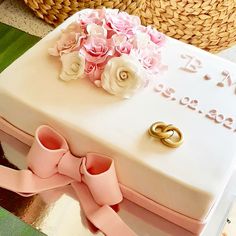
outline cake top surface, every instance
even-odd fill
[[[236,70],[234,64],[191,46],[185,44],[173,39],[168,38],[162,50],[162,63],[168,66],[167,70],[160,74],[144,88],[129,99],[124,99],[107,93],[103,90],[95,86],[86,79],[82,79],[66,82],[59,79],[62,64],[59,59],[48,55],[48,49],[54,45],[62,29],[76,18],[76,14],[47,36],[0,75],[0,96],[6,94],[30,107],[36,114],[43,113],[47,115],[49,124],[54,120],[58,123],[71,127],[77,132],[84,134],[108,147],[121,155],[133,160],[143,166],[148,167],[151,172],[159,172],[175,182],[197,190],[215,199],[223,189],[230,176],[236,156],[236,150],[235,146],[236,136]],[[153,138],[147,132],[150,125],[157,121],[162,121],[169,124],[173,124],[181,130],[184,136],[184,144],[174,150],[165,146],[160,141]],[[17,121],[16,117],[11,116],[10,108],[6,106],[0,106],[2,116],[20,128],[30,133],[44,120],[39,120],[34,123]],[[72,152],[84,152],[83,147],[72,145]],[[21,114],[29,119],[31,114]]]

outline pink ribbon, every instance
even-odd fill
[[[89,153],[84,157],[75,157],[70,151],[67,143],[64,137],[48,126],[43,125],[37,129],[33,144],[27,156],[28,166],[28,170],[15,170],[0,165],[0,187],[16,192],[21,195],[26,196],[30,196],[41,192],[47,190],[53,189],[71,184],[76,193],[87,218],[91,221],[93,225],[102,231],[105,235],[114,236],[118,236],[122,235],[129,236],[134,236],[135,234],[120,218],[118,215],[110,206],[118,204],[122,201],[122,196],[116,174],[113,160],[106,156],[94,153]]]

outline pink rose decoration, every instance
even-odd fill
[[[101,64],[107,62],[105,61],[114,54],[114,50],[111,44],[111,41],[104,38],[93,36],[95,37],[89,37],[87,41],[86,40],[81,50],[81,54],[85,56],[86,60],[87,61],[91,63]]]
[[[118,54],[119,55],[123,54],[127,54],[129,55],[133,47],[133,45],[128,41],[126,41],[126,42],[120,45],[115,47],[115,49]]]
[[[105,19],[105,26],[108,31],[112,31],[114,33],[121,33],[127,35],[127,36],[134,35],[134,28],[141,24],[140,19],[140,18],[136,16],[132,16],[124,12],[119,12],[118,14],[114,16],[114,14],[106,14]]]
[[[93,82],[101,80],[101,75],[103,71],[104,67],[99,67],[99,65],[92,63],[86,62],[85,69],[85,73],[89,80]]]
[[[166,40],[166,39],[165,35],[153,28],[149,26],[147,27],[141,25],[137,27],[137,31],[141,31],[140,32],[148,34],[150,36],[150,40],[158,46],[160,47],[163,46]]]
[[[119,56],[123,54],[130,54],[131,51],[133,47],[133,45],[128,39],[125,35],[113,35],[112,38],[113,41],[115,46],[116,55]]]
[[[60,57],[62,64],[62,71],[59,77],[63,80],[68,81],[81,78],[87,78],[98,87],[100,87],[108,92],[108,93],[126,98],[131,96],[142,87],[147,87],[153,76],[167,69],[161,62],[161,48],[164,44],[165,40],[165,36],[151,27],[146,27],[141,25],[140,20],[137,16],[132,16],[124,12],[120,12],[116,9],[102,9],[96,10],[90,9],[86,9],[77,13],[77,20],[69,25],[62,32],[59,39],[55,44],[54,47],[49,49],[49,54]]]
[[[83,39],[87,38],[86,37],[84,33],[67,32],[62,34],[60,39],[59,39],[54,47],[49,49],[49,54],[54,56],[58,56],[63,54],[65,53],[69,53],[73,51],[79,51],[80,48],[82,43],[81,43]]]
[[[94,23],[98,25],[102,25],[103,23],[102,19],[104,18],[105,14],[105,10],[103,9],[99,9],[95,10],[91,9],[87,9],[80,11],[78,14],[78,23],[81,25],[82,29],[86,29],[86,27],[89,23],[90,24]]]
[[[69,24],[66,29],[63,29],[62,31],[64,34],[73,32],[76,33],[82,34],[86,35],[84,33],[84,31],[81,26],[82,25],[78,24],[78,22],[74,22],[70,24]]]
[[[165,39],[165,35],[156,30],[156,29],[149,27],[148,29],[148,33],[152,42],[161,47],[162,46],[164,45],[166,37]]]
[[[161,62],[161,56],[160,51],[154,50],[150,47],[139,50],[135,52],[135,53],[138,59],[144,68],[147,72],[152,74],[156,74],[160,72]]]

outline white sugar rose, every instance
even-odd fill
[[[120,96],[120,97],[124,98],[128,98],[131,96],[139,89],[143,86],[143,74],[142,67],[138,61],[134,58],[128,55],[123,55],[120,57],[115,57],[109,60],[104,70],[101,77],[101,86],[108,92],[114,95]]]
[[[75,51],[67,54],[63,54],[61,57],[62,67],[62,71],[60,75],[60,78],[65,81],[73,80],[81,78],[84,74],[85,64],[85,59],[82,55]]]

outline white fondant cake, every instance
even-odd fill
[[[201,221],[205,220],[210,210],[223,191],[231,174],[236,156],[236,110],[235,106],[236,96],[235,88],[236,74],[235,65],[203,51],[173,39],[168,38],[163,50],[163,63],[168,65],[168,70],[162,74],[157,76],[155,83],[151,84],[128,100],[118,98],[105,92],[84,79],[73,81],[67,83],[58,79],[61,65],[58,59],[49,55],[48,50],[55,42],[61,30],[76,18],[76,14],[47,36],[0,74],[0,116],[21,130],[33,135],[37,127],[42,124],[48,124],[63,134],[68,141],[72,152],[77,155],[82,155],[90,151],[103,153],[110,156],[114,159],[120,183],[172,210]],[[174,150],[165,146],[160,141],[153,138],[147,132],[151,124],[157,121],[161,121],[173,124],[184,133],[184,144]]]

